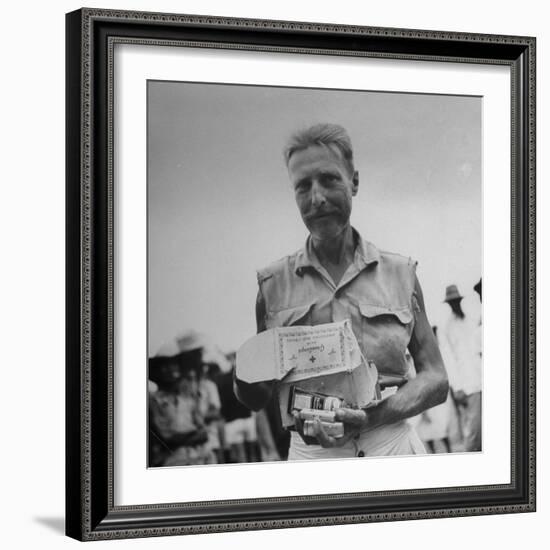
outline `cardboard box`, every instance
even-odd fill
[[[367,407],[379,401],[378,374],[375,364],[364,359],[351,327],[350,320],[314,326],[279,327],[263,332],[248,340],[237,352],[237,378],[249,383],[272,380],[280,380],[279,401],[282,423],[287,427],[295,424],[288,406],[292,387],[340,398],[350,407]]]

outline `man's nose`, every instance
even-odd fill
[[[316,180],[312,181],[311,196],[312,206],[318,206],[326,203],[326,199],[324,191],[318,181]]]

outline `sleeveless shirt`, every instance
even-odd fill
[[[298,325],[315,325],[350,319],[353,330],[365,358],[375,363],[380,374],[398,376],[405,376],[409,368],[406,358],[406,351],[414,326],[418,305],[415,294],[416,262],[404,256],[379,250],[371,243],[362,239],[354,228],[356,247],[353,260],[337,286],[317,258],[309,236],[304,248],[271,264],[257,273],[260,293],[265,303],[265,325],[267,329],[276,327]]]

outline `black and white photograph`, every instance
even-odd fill
[[[482,97],[474,96],[151,80],[147,81],[147,266],[148,468],[286,461],[360,459],[434,454],[483,453],[483,400]]]
[[[461,546],[490,540],[480,535],[498,514],[508,514],[509,543],[529,532],[529,520],[518,523],[520,514],[537,510],[536,433],[536,43],[532,25],[504,28],[492,17],[460,27],[460,9],[449,26],[415,15],[406,4],[407,20],[392,11],[387,20],[370,19],[380,6],[357,20],[340,8],[315,23],[319,5],[297,18],[260,17],[228,7],[226,15],[96,8],[73,9],[66,17],[66,354],[65,415],[66,535],[81,541],[222,534],[234,531],[294,531],[323,546],[358,540],[377,548],[396,538],[403,525],[438,519],[429,535],[408,525],[403,539],[412,544]],[[452,523],[467,524],[469,515],[481,528],[452,531]],[[321,531],[341,525],[341,534],[327,540]],[[301,545],[291,536],[273,546]]]

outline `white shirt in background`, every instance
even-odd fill
[[[452,313],[440,334],[440,348],[447,371],[451,388],[455,391],[462,391],[468,395],[481,391],[482,387],[481,381],[482,377],[481,347],[481,327],[478,320],[468,316],[461,318]]]

